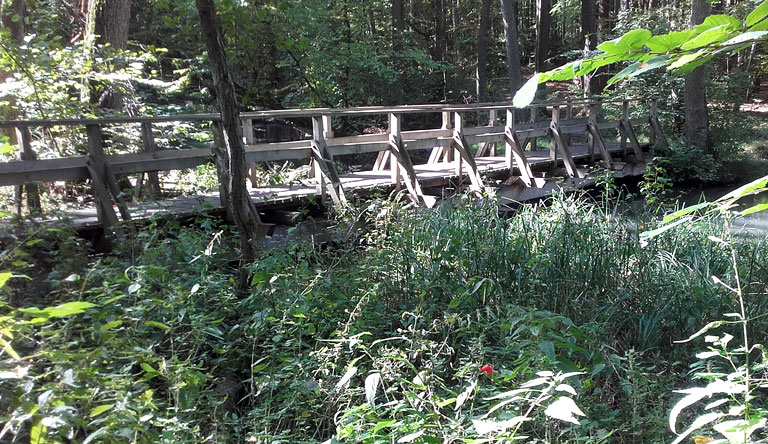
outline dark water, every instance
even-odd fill
[[[678,202],[680,207],[694,205],[705,200],[711,202],[736,189],[739,186],[717,186],[719,187],[695,188],[677,188],[673,190],[673,195],[679,195]],[[733,222],[733,227],[735,231],[742,235],[749,236],[763,236],[768,235],[768,210],[737,218]],[[743,210],[752,206],[768,202],[768,190],[758,194],[744,197],[737,202],[739,205],[735,210]]]

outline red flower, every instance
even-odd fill
[[[493,367],[490,365],[486,365],[479,368],[480,371],[485,373],[486,375],[487,376],[491,376],[489,375],[493,374]]]

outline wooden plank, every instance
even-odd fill
[[[149,122],[142,122],[141,126],[142,148],[145,153],[150,153],[156,160],[157,156],[155,154],[157,150],[156,144],[152,128],[152,124]],[[152,194],[156,196],[160,194],[161,190],[158,174],[156,171],[147,172],[147,180]]]
[[[394,186],[399,187],[401,174],[412,201],[418,204],[427,204],[431,207],[435,204],[435,199],[427,199],[423,191],[407,151],[403,143],[401,136],[401,117],[396,114],[389,114],[389,131],[391,151],[390,150],[391,166],[393,173],[392,179],[396,181]],[[396,176],[394,171],[397,171]]]
[[[554,164],[557,160],[557,143],[554,137],[550,137],[550,161]],[[557,106],[553,106],[552,109],[551,125],[553,125],[559,128],[560,118],[560,108]]]
[[[563,159],[563,163],[569,177],[579,177],[579,174],[568,146],[559,130],[557,123],[551,121],[551,130],[552,136],[555,141]]]
[[[339,175],[334,162],[333,156],[328,149],[324,136],[324,130],[322,116],[317,116],[312,118],[313,122],[312,156],[316,171],[316,178],[318,181],[318,190],[322,196],[324,182],[329,183],[328,191],[333,201],[335,206],[347,206],[347,200]]]
[[[112,207],[112,200],[109,193],[106,182],[106,178],[107,174],[105,170],[106,158],[103,149],[103,142],[101,128],[97,125],[91,124],[86,127],[89,153],[86,165],[91,179],[97,213],[97,216],[105,234],[111,234],[117,223],[117,217]]]
[[[470,189],[478,193],[482,193],[484,189],[482,178],[479,172],[476,164],[474,158],[469,151],[469,145],[465,139],[463,133],[463,115],[457,111],[454,115],[454,129],[453,144],[456,154],[456,174],[460,179],[462,176],[462,167],[465,163],[468,169],[467,173],[470,179],[471,184]]]

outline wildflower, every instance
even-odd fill
[[[493,374],[493,367],[490,365],[486,365],[479,368],[480,371],[485,373],[486,375],[487,376],[491,376],[489,375]]]

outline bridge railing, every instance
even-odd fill
[[[652,137],[663,137],[656,114],[656,104],[633,99],[605,100],[574,99],[570,100],[533,103],[527,110],[516,110],[507,103],[488,103],[464,105],[421,105],[335,109],[329,108],[241,112],[247,162],[270,162],[292,160],[310,160],[317,189],[323,194],[330,187],[333,199],[338,200],[340,183],[334,160],[335,156],[377,152],[374,171],[390,171],[393,185],[404,183],[417,199],[421,193],[407,152],[417,150],[431,150],[428,164],[454,162],[457,174],[468,173],[474,187],[482,187],[473,158],[496,154],[498,145],[503,145],[507,167],[511,169],[517,161],[518,171],[525,161],[518,156],[521,151],[538,149],[537,138],[550,138],[550,161],[563,157],[568,169],[567,145],[573,135],[585,134],[593,139],[603,130],[618,129],[623,148],[639,149],[633,127],[640,125],[650,125]],[[22,160],[0,162],[0,186],[19,185],[43,182],[92,180],[96,201],[107,199],[110,191],[117,200],[114,177],[127,174],[146,173],[151,178],[159,172],[191,168],[210,162],[214,151],[210,147],[164,150],[155,144],[154,125],[187,122],[211,124],[215,132],[220,116],[216,114],[145,117],[116,117],[89,119],[29,120],[0,121],[0,128],[15,128],[18,133]],[[77,127],[86,130],[88,145],[88,155],[37,160],[31,146],[30,128],[49,128],[53,127]],[[277,118],[286,120],[303,119],[312,120],[312,137],[305,140],[269,143],[254,143],[253,122]],[[141,129],[141,152],[107,155],[104,150],[104,128],[138,124]],[[332,119],[362,116],[386,116],[388,125],[385,133],[335,137]],[[435,114],[443,116],[440,128],[402,130],[402,122],[413,114]],[[618,106],[622,110],[620,119],[601,120],[604,105]],[[629,119],[630,106],[649,107],[646,117]],[[488,115],[487,123],[468,126],[467,119],[481,114]],[[565,152],[558,148],[557,137],[562,137]],[[593,140],[590,146],[593,151],[601,147]],[[102,202],[104,211],[112,206]],[[472,153],[473,144],[479,147]]]

